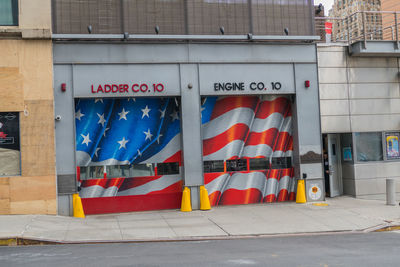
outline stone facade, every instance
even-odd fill
[[[4,113],[15,112],[19,113],[19,125],[20,151],[12,161],[20,160],[20,164],[15,164],[20,175],[10,176],[0,176],[0,214],[57,214],[56,190],[55,159],[54,130],[54,113],[52,80],[53,76],[52,62],[51,21],[51,0],[20,0],[18,8],[18,25],[10,26],[0,26],[0,97],[1,101],[0,112]],[[10,158],[4,154],[0,163],[0,169]]]
[[[352,133],[354,142],[354,133],[376,132],[381,133],[395,131],[400,131],[400,108],[399,59],[378,57],[365,58],[348,56],[348,46],[333,45],[329,46],[321,44],[318,48],[319,80],[321,119],[322,134],[347,133]],[[377,161],[359,162],[355,160],[351,163],[342,163],[343,192],[356,197],[369,198],[385,198],[385,178],[397,178],[397,192],[400,193],[400,160],[384,160]],[[353,142],[353,151],[355,146]]]

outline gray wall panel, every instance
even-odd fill
[[[195,64],[186,64],[181,66],[180,70],[181,76],[181,108],[182,110],[181,115],[182,117],[181,126],[183,130],[182,135],[183,159],[185,186],[195,186],[204,184],[203,175],[202,152],[201,121],[200,104],[200,98],[198,76],[198,66]],[[192,84],[193,88],[188,87],[188,83]]]
[[[388,98],[384,99],[364,99],[350,100],[350,107],[352,115],[368,115],[391,114],[400,114],[400,99],[393,99]]]
[[[54,53],[54,64],[73,63],[77,64],[124,63],[231,63],[256,63],[275,62],[290,63],[297,62],[316,63],[316,49],[315,45],[295,45],[247,44],[144,44],[75,44],[55,43],[53,47]]]
[[[349,105],[348,100],[338,100],[335,99],[331,100],[322,100],[320,101],[321,105],[321,116],[338,115],[349,115]]]
[[[400,162],[398,161],[395,161],[391,162],[373,162],[361,164],[356,164],[354,165],[355,171],[355,179],[358,180],[364,179],[387,178],[391,178],[400,177]]]
[[[351,68],[355,68],[359,67],[368,68],[374,67],[375,68],[397,68],[398,64],[397,63],[397,59],[395,58],[382,58],[374,57],[370,58],[360,57],[348,57],[348,66]]]
[[[376,82],[383,83],[399,83],[398,76],[398,68],[380,68],[373,67],[369,68],[348,68],[349,74],[349,82],[352,83],[378,83]]]
[[[355,115],[351,116],[351,123],[352,131],[355,132],[384,131],[395,130],[399,130],[400,126],[399,127],[400,120],[400,114],[389,114],[387,115]],[[393,123],[398,121],[399,123]]]
[[[319,50],[318,53],[318,64],[320,68],[331,67],[337,67],[339,68],[346,67],[346,56],[342,51],[336,52]]]
[[[350,120],[350,116],[322,116],[321,119],[321,125],[322,133],[342,133],[351,132]]]
[[[319,88],[320,92],[320,100],[324,99],[328,100],[333,99],[348,99],[348,84],[344,83],[342,84],[337,83],[333,84],[320,84]],[[322,109],[322,104],[321,107]]]
[[[257,95],[266,93],[271,94],[294,94],[295,92],[293,66],[292,64],[272,64],[268,65],[260,64],[200,64],[199,68],[200,82],[200,93],[203,95],[217,95],[238,94],[248,95],[253,94]],[[219,88],[220,83],[223,87],[223,83],[234,83],[239,85],[243,85],[242,90],[231,90],[227,91]],[[279,83],[279,90],[273,90],[271,83]],[[261,90],[256,87],[261,84]],[[218,84],[217,91],[214,86]]]
[[[123,97],[146,96],[146,97],[155,96],[159,97],[166,96],[176,96],[180,95],[179,68],[179,64],[164,64],[160,65],[148,64],[138,64],[134,65],[120,64],[114,64],[110,65],[73,65],[74,97]],[[107,93],[102,91],[98,91],[99,85],[104,91],[106,86],[115,85],[111,88],[117,91]],[[126,87],[117,87],[121,85],[126,85]],[[162,84],[162,88],[157,86]],[[122,88],[122,92],[118,91]],[[140,88],[142,85],[142,91]],[[162,90],[160,93],[158,90]]]
[[[343,194],[347,195],[356,196],[356,193],[355,180],[351,179],[347,179],[343,178]]]
[[[321,84],[327,83],[331,84],[340,83],[347,83],[347,78],[346,69],[344,68],[319,68],[319,80]]]
[[[56,140],[56,151],[57,175],[75,174],[75,144],[74,137],[75,139],[74,127],[75,123],[74,112],[74,107],[72,73],[72,65],[64,65],[62,66],[54,66],[54,80],[55,116],[60,115],[62,120],[55,122]],[[61,84],[66,82],[67,88],[66,92],[61,92]]]
[[[400,88],[398,83],[369,83],[367,84],[363,83],[361,84],[355,83],[349,85],[349,97],[356,99],[363,99],[368,98],[366,99],[388,98],[400,98]]]
[[[322,158],[321,153],[322,149],[321,145],[320,120],[320,113],[318,99],[318,86],[317,69],[316,65],[295,64],[296,102],[297,114],[297,124],[298,146],[300,158],[300,174],[305,173],[309,174],[312,178],[318,178],[322,179]],[[311,83],[311,87],[307,89],[304,85],[304,80],[309,80]],[[316,171],[319,167],[320,172]]]

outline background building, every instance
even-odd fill
[[[392,42],[367,42],[367,50],[370,43],[382,46],[374,46],[374,54],[368,57],[356,56],[350,56],[347,44],[318,45],[319,82],[321,117],[321,124],[324,144],[324,148],[330,155],[332,170],[331,181],[337,181],[332,184],[339,192],[359,198],[384,199],[386,194],[385,182],[387,178],[396,179],[396,193],[400,194],[400,152],[399,148],[400,128],[400,98],[399,61],[396,55],[391,55],[384,50],[386,45],[393,47]]]
[[[325,9],[323,5],[321,4],[317,6],[314,6],[315,14],[315,34],[321,37],[320,41],[325,43],[326,39],[325,24],[326,20],[322,18],[325,17]],[[322,19],[318,19],[318,18],[320,18]]]
[[[56,191],[53,100],[52,79],[51,5],[51,1],[37,0],[5,0],[0,2],[0,114],[0,214],[56,214],[57,208]]]
[[[330,17],[343,18],[343,20],[335,20],[333,26],[333,40],[348,40],[348,34],[352,40],[360,39],[363,34],[363,15],[358,11],[380,11],[381,7],[381,0],[335,0]],[[367,14],[365,18],[365,22],[368,38],[378,40],[382,39],[382,19],[381,15],[377,13],[378,14]]]
[[[394,40],[395,38],[395,19],[394,14],[383,14],[382,16],[382,20],[383,28],[388,29],[384,31],[384,39],[387,40]],[[395,0],[381,0],[381,10],[384,11],[391,11],[400,12],[400,2]],[[398,14],[398,22],[400,19],[400,14]],[[400,29],[399,26],[398,29]]]

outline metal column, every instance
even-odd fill
[[[193,209],[199,209],[199,186],[204,184],[203,173],[202,145],[201,130],[200,94],[198,76],[198,64],[180,64],[181,88],[181,114],[182,118],[181,122],[182,134],[183,162],[184,185],[189,187],[191,190],[191,201]]]

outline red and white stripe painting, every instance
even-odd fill
[[[266,158],[270,160],[275,157],[291,157],[293,148],[291,103],[289,98],[284,96],[266,95],[262,96],[243,96],[221,97],[217,99],[209,121],[203,125],[203,160],[227,160],[243,158]],[[292,200],[294,195],[295,181],[292,168],[280,169],[269,169],[266,165],[265,171],[253,171],[210,173],[205,173],[205,183],[212,205],[225,205],[283,201]]]
[[[293,168],[289,168],[285,169],[275,169],[263,171],[254,171],[219,173],[205,173],[205,186],[209,194],[210,202],[211,206],[224,205],[247,204],[265,202],[267,203],[294,200],[293,196],[296,183],[296,181],[293,175]]]

